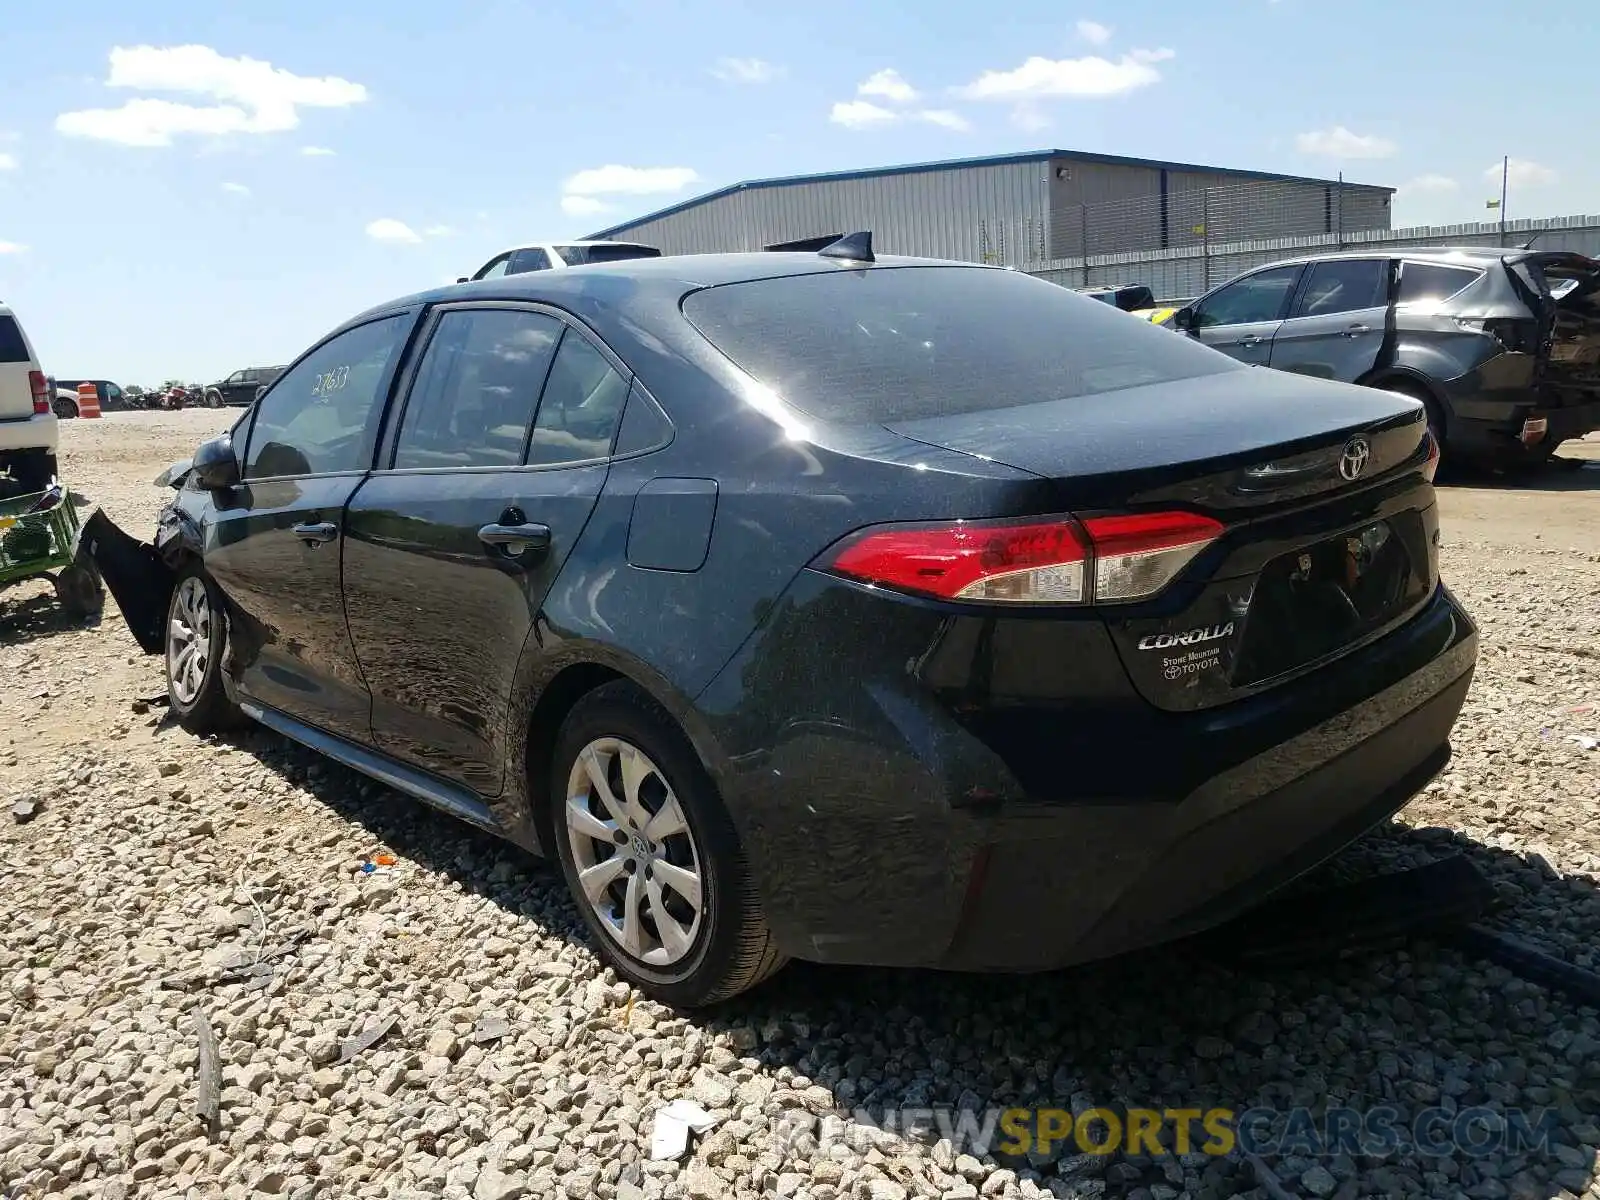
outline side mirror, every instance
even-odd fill
[[[258,385],[255,389],[253,398],[258,400],[265,392],[268,385]]]
[[[197,450],[192,461],[192,472],[198,484],[206,490],[221,490],[236,486],[241,478],[239,465],[231,441],[231,434],[225,433],[202,444]]]
[[[469,282],[469,277],[465,276],[457,277],[455,282],[458,284]]]
[[[1195,310],[1189,306],[1185,306],[1177,311],[1172,318],[1172,325],[1175,329],[1191,333],[1195,327]]]

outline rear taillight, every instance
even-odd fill
[[[864,531],[845,542],[826,564],[831,571],[858,581],[947,600],[984,603],[1065,604],[1120,603],[1146,599],[1163,589],[1208,545],[1224,533],[1221,523],[1184,511],[1091,517],[1083,520],[1068,517],[1006,521],[974,521],[882,527]]]
[[[41,371],[33,370],[29,372],[30,389],[32,394],[33,410],[36,415],[49,414],[52,410],[49,384],[47,378]]]
[[[1427,447],[1427,456],[1422,468],[1422,472],[1427,481],[1431,483],[1435,480],[1441,456],[1441,448],[1437,438],[1432,431],[1428,430],[1423,434]]]

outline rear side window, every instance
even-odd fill
[[[645,258],[660,257],[660,250],[649,247],[619,244],[615,245],[592,245],[588,246],[560,245],[555,248],[564,262],[571,266]]]
[[[682,309],[698,330],[742,369],[800,411],[826,421],[883,423],[990,410],[1248,369],[1216,351],[1068,289],[1016,272],[976,267],[913,267],[839,271],[718,286],[692,293]]]
[[[1399,303],[1436,302],[1448,299],[1481,277],[1481,272],[1474,269],[1415,262],[1405,262],[1402,267],[1398,299]]]
[[[546,465],[603,458],[609,455],[627,398],[629,384],[591,343],[570,329],[561,342],[545,386],[535,422],[528,463]]]
[[[31,357],[20,327],[14,316],[8,315],[0,315],[0,362],[16,363],[30,361]]]
[[[395,468],[509,466],[520,465],[532,415],[563,328],[561,321],[545,314],[513,310],[459,310],[442,314],[424,355],[404,411],[393,464]]]
[[[1306,285],[1293,316],[1315,316],[1330,315],[1384,306],[1387,294],[1386,277],[1389,259],[1352,259],[1312,263]]]

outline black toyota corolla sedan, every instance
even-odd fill
[[[671,1004],[705,1005],[758,983],[788,959],[1006,972],[1055,968],[1198,932],[1245,910],[1394,812],[1443,766],[1476,659],[1476,630],[1439,579],[1433,447],[1420,403],[1384,392],[1254,369],[1072,291],[1002,268],[878,256],[859,236],[818,252],[665,257],[452,285],[376,307],[335,330],[291,365],[232,428],[168,474],[177,493],[147,544],[94,516],[85,535],[138,641],[165,659],[173,714],[196,733],[248,718],[532,851],[556,856],[597,944],[621,977]]]

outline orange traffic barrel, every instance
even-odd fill
[[[102,416],[97,389],[94,384],[85,382],[78,385],[77,390],[77,402],[80,418],[98,418]]]

